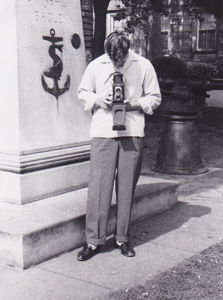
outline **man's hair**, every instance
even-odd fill
[[[129,39],[125,36],[125,34],[121,32],[115,31],[108,35],[108,36],[105,43],[105,51],[109,56],[111,60],[115,63],[124,59],[128,53],[128,51],[130,47],[130,43]]]

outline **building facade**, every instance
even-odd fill
[[[202,20],[200,20],[190,17],[187,12],[183,10],[184,0],[169,0],[169,12],[168,16],[161,14],[157,16],[160,20],[159,33],[151,34],[152,39],[161,39],[161,43],[155,43],[151,40],[146,44],[145,38],[140,30],[137,30],[135,34],[131,36],[133,48],[140,54],[152,58],[146,54],[152,52],[147,49],[153,47],[153,53],[156,53],[167,56],[174,56],[182,59],[186,61],[193,60],[199,60],[203,61],[221,59],[223,58],[223,16],[218,18],[204,10],[201,12]],[[120,1],[112,0],[108,9],[107,22],[107,35],[114,30],[124,29],[124,21],[115,21],[114,18],[115,12]]]

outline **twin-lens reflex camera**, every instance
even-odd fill
[[[113,76],[113,104],[112,108],[113,118],[113,130],[126,130],[126,125],[125,127],[126,119],[126,105],[124,102],[124,91],[123,76],[122,74],[117,72]]]

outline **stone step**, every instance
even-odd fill
[[[61,254],[75,249],[81,246],[85,242],[84,226],[86,201],[87,197],[87,188],[86,188],[23,205],[0,203],[0,261],[4,263],[24,269]],[[139,222],[145,219],[171,209],[175,206],[177,202],[179,181],[166,180],[147,176],[140,176],[135,195],[132,215],[131,224]],[[114,233],[115,227],[115,195],[113,197],[108,227],[108,235]]]

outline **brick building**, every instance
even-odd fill
[[[168,16],[160,14],[158,17],[160,20],[160,24],[159,28],[160,32],[157,32],[153,35],[155,39],[159,39],[159,33],[161,34],[161,43],[154,43],[150,41],[151,47],[154,47],[153,52],[168,56],[171,55],[182,59],[186,61],[191,60],[208,60],[223,59],[223,16],[217,18],[211,14],[203,10],[201,14],[203,19],[202,21],[189,17],[187,12],[183,10],[184,0],[169,0],[170,7]],[[108,18],[107,33],[124,26],[123,21],[120,25],[119,22],[112,19],[115,14],[115,8],[120,1],[112,0],[108,10]],[[136,37],[132,36],[133,42],[133,47],[138,52],[146,56],[145,36],[137,31],[136,33]]]
[[[83,25],[84,37],[85,45],[86,57],[86,61],[90,61],[92,57],[91,52],[92,48],[93,32],[93,7],[92,0],[81,0],[82,19]]]
[[[162,49],[164,55],[173,55],[184,60],[193,60],[197,59],[202,60],[223,59],[223,17],[217,18],[213,15],[203,10],[201,13],[203,19],[202,21],[188,16],[187,12],[183,11],[183,7],[184,1],[180,0],[170,0],[170,12],[168,16],[160,15],[162,40]]]
[[[202,21],[188,16],[188,13],[183,10],[184,0],[169,0],[169,15],[167,16],[160,14],[155,16],[156,20],[156,25],[152,28],[152,18],[148,23],[151,28],[151,37],[147,44],[144,33],[137,29],[135,34],[130,36],[132,43],[132,47],[137,53],[154,59],[154,54],[157,56],[169,56],[171,55],[182,59],[186,61],[191,60],[219,60],[223,59],[223,16],[217,18],[213,15],[203,10],[201,14],[203,19]],[[93,29],[93,15],[92,0],[81,0],[84,32],[87,55],[90,55],[92,45]],[[125,25],[125,21],[115,21],[114,18],[117,10],[117,6],[122,3],[118,0],[111,0],[108,8],[107,17],[107,28],[106,33],[107,35],[114,30],[122,30]]]

